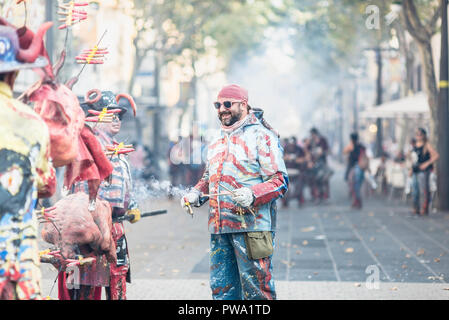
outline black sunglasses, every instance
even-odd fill
[[[234,103],[242,103],[237,101],[233,102],[229,101],[224,101],[223,104],[224,107],[228,109],[231,108]],[[214,102],[214,105],[216,109],[219,109],[220,108],[222,104],[219,102]]]
[[[122,120],[122,115],[118,114],[120,115],[114,114],[112,118],[112,121],[115,122],[121,122]]]

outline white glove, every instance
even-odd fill
[[[250,206],[253,202],[254,200],[254,196],[251,189],[246,187],[242,187],[244,188],[240,188],[233,191],[233,195],[231,197],[233,201],[237,203],[241,206],[245,208]]]
[[[187,204],[190,204],[190,206],[197,204],[198,204],[200,195],[201,194],[198,190],[194,189],[193,189],[182,197],[181,200],[181,207],[189,213],[189,209]]]

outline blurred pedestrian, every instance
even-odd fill
[[[198,138],[194,137],[192,133],[189,138],[189,162],[186,167],[187,171],[186,174],[187,178],[186,179],[186,183],[188,186],[192,186],[200,179],[205,168],[202,159],[202,151],[205,146],[202,142],[202,137]]]
[[[350,136],[350,141],[348,145],[343,149],[344,154],[348,155],[348,161],[346,173],[345,178],[348,182],[352,199],[352,208],[361,209],[362,205],[361,188],[364,180],[364,176],[365,170],[368,170],[369,166],[369,160],[366,154],[366,148],[359,142],[359,138],[358,133],[352,133]]]
[[[312,169],[313,174],[311,183],[312,195],[315,202],[320,203],[330,197],[330,191],[329,182],[330,178],[333,173],[329,167],[327,161],[327,157],[329,149],[327,139],[323,136],[320,133],[315,127],[310,130],[310,136],[307,142],[306,148],[310,155],[309,169]]]
[[[375,175],[375,180],[378,186],[380,186],[380,187],[379,191],[381,195],[385,196],[388,194],[387,175],[387,157],[385,153],[383,153],[381,157],[381,160],[376,170]]]
[[[293,188],[290,187],[290,192],[282,199],[282,203],[284,207],[288,207],[289,199],[298,199],[298,205],[304,204],[304,198],[303,193],[305,178],[306,153],[302,147],[298,145],[296,137],[292,136],[286,143],[284,149],[284,159],[286,166],[289,178],[290,184]]]
[[[405,159],[406,163],[405,165],[407,169],[408,173],[406,181],[405,192],[406,196],[410,194],[413,186],[413,162],[414,162],[413,158],[415,157],[413,151],[416,146],[416,140],[414,137],[410,139],[410,149],[407,151]]]
[[[284,195],[288,186],[288,177],[283,158],[283,151],[277,134],[267,128],[248,104],[248,94],[246,90],[236,85],[225,86],[220,92],[214,105],[221,123],[220,133],[210,142],[208,150],[208,160],[204,175],[192,190],[181,199],[182,208],[190,211],[192,204],[199,207],[201,194],[215,194],[210,197],[209,229],[211,233],[210,250],[210,282],[213,298],[223,300],[246,299],[250,300],[275,299],[276,295],[272,270],[272,257],[274,250],[276,215],[276,200]],[[229,192],[230,189],[232,194],[217,194]]]
[[[184,183],[182,176],[183,174],[181,166],[182,162],[181,152],[182,152],[181,146],[182,140],[182,136],[178,136],[178,141],[171,141],[169,146],[168,153],[169,173],[172,186],[178,186]]]
[[[433,169],[433,164],[439,159],[439,155],[432,145],[428,141],[426,129],[418,128],[415,135],[416,142],[412,152],[412,185],[413,207],[413,213],[416,214],[427,215],[428,213],[431,194],[430,191],[430,175]]]

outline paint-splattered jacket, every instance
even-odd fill
[[[13,99],[11,88],[5,83],[0,81],[0,296],[8,282],[16,282],[18,299],[34,299],[40,297],[40,275],[37,239],[38,226],[36,217],[33,212],[36,204],[38,195],[47,197],[53,194],[56,186],[55,171],[49,159],[49,147],[50,139],[47,125],[30,107]]]
[[[279,138],[271,131],[264,127],[253,113],[250,113],[242,125],[229,134],[221,130],[219,135],[210,142],[208,149],[207,163],[205,173],[194,188],[203,193],[218,193],[227,191],[219,183],[230,189],[245,187],[250,187],[255,197],[252,207],[255,214],[255,217],[246,209],[243,215],[237,214],[242,208],[233,201],[230,196],[210,197],[209,231],[214,234],[256,231],[275,231],[276,225],[276,205],[275,200],[283,196],[288,189],[288,177],[283,158],[283,150],[279,142]]]

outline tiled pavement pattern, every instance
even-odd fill
[[[279,299],[449,299],[449,228],[449,213],[432,213],[427,217],[412,217],[407,206],[403,203],[375,198],[367,199],[364,210],[358,211],[350,210],[346,186],[342,181],[342,173],[337,171],[332,180],[331,199],[328,204],[316,206],[308,204],[303,208],[298,209],[294,201],[289,208],[279,210],[274,259],[274,273]],[[127,233],[131,256],[131,266],[133,282],[128,289],[130,299],[211,299],[208,278],[208,259],[209,237],[207,229],[207,209],[204,207],[196,211],[193,220],[179,208],[178,199],[149,202],[143,206],[144,211],[166,208],[170,211],[167,215],[147,218],[134,225],[127,224]],[[57,271],[45,264],[42,268],[44,277],[44,294],[48,294]],[[373,285],[370,281],[376,274],[377,270],[380,278],[379,289],[367,289],[366,285]],[[56,297],[56,286],[50,296]]]

